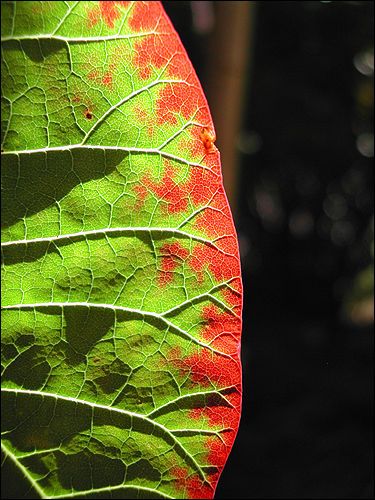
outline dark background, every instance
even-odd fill
[[[244,392],[242,418],[239,433],[216,493],[216,498],[373,498],[373,175],[373,2],[305,2],[253,2],[248,36],[251,40],[242,101],[242,118],[233,147],[237,150],[238,168],[235,219],[240,242],[244,288],[244,321],[242,351]],[[224,2],[162,2],[181,38],[205,89],[210,70],[208,47],[217,11]]]

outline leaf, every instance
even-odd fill
[[[211,498],[237,432],[241,402],[241,377],[239,353],[242,296],[237,237],[222,183],[219,154],[214,145],[213,123],[201,87],[180,41],[159,2],[2,2],[2,163],[3,203],[2,210],[3,440],[4,466],[18,478],[14,486],[34,498]]]

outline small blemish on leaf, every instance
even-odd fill
[[[98,80],[99,76],[99,74],[97,70],[93,70],[89,72],[87,76],[90,80],[94,80],[92,81]]]
[[[102,80],[102,84],[108,87],[111,87],[112,85],[112,74],[109,72],[107,72],[103,75]]]
[[[209,128],[205,127],[204,126],[200,134],[201,139],[203,144],[206,151],[206,153],[212,153],[216,151],[216,147],[215,147],[214,143],[216,139],[216,135]]]
[[[87,119],[90,120],[93,118],[93,115],[91,111],[89,110],[85,110],[85,113],[84,114]]]

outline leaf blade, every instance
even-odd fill
[[[237,239],[222,183],[218,151],[202,139],[202,130],[213,129],[207,103],[182,45],[158,2],[19,2],[3,8],[9,19],[3,31],[4,104],[9,111],[3,130],[3,235],[3,392],[8,399],[4,442],[36,485],[40,496],[91,496],[110,491],[112,495],[140,494],[146,497],[212,497],[237,431],[241,402],[241,378],[239,352],[242,294]]]

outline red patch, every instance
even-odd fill
[[[136,117],[137,121],[141,122],[141,124],[146,126],[147,128],[147,132],[149,137],[152,137],[154,132],[154,119],[152,115],[151,114],[147,114],[147,112],[144,108],[139,105],[138,105],[134,107],[134,113]]]
[[[194,248],[191,260],[191,266],[197,273],[198,277],[201,276],[206,266],[218,281],[228,280],[234,277],[240,277],[240,263],[238,255],[238,245],[228,203],[225,195],[223,186],[220,183],[209,207],[200,213],[195,220],[195,227],[201,230],[211,238],[215,244],[216,248],[212,246],[197,244]]]
[[[169,59],[164,56],[164,60],[159,62],[159,57],[153,60],[153,53],[150,53],[148,57],[152,58],[154,65],[158,68],[163,67],[168,61],[168,68],[167,75],[172,79],[181,81],[164,85],[159,94],[157,101],[157,115],[158,123],[162,124],[166,122],[173,124],[177,124],[176,114],[180,114],[187,120],[194,118],[194,122],[206,123],[210,123],[211,119],[205,99],[198,79],[183,48],[179,39],[175,36],[172,45],[169,50]],[[197,134],[201,135],[201,128]]]
[[[235,439],[240,416],[241,398],[239,387],[239,390],[225,396],[229,403],[224,403],[222,399],[218,395],[210,396],[207,400],[207,405],[202,408],[196,408],[190,411],[189,415],[192,419],[201,421],[203,417],[208,420],[211,428],[221,430],[220,436],[208,436],[205,440],[205,448],[207,451],[205,459],[207,464],[216,468],[216,472],[209,474],[210,485],[204,482],[196,475],[192,477],[187,477],[187,469],[179,468],[174,468],[173,472],[181,489],[187,488],[189,494],[188,498],[212,498],[214,491],[210,484],[216,485],[227,459]]]
[[[189,264],[196,273],[198,281],[202,281],[204,270],[208,269],[218,282],[240,276],[240,266],[237,243],[235,232],[229,208],[221,181],[212,171],[198,167],[193,167],[188,181],[178,183],[174,181],[176,170],[169,162],[165,160],[165,171],[160,182],[153,181],[149,175],[145,175],[141,180],[140,184],[134,188],[138,196],[137,209],[142,206],[147,195],[147,190],[152,193],[162,202],[161,210],[170,214],[183,212],[188,209],[189,203],[195,207],[202,206],[210,202],[210,207],[205,208],[195,219],[194,226],[202,231],[213,240],[215,246],[206,244],[196,243],[189,259]],[[240,306],[240,299],[235,299],[235,293],[231,292],[234,305]],[[241,292],[240,280],[237,292]]]
[[[98,22],[101,18],[110,29],[114,28],[115,21],[121,17],[121,12],[118,8],[119,5],[126,7],[130,2],[128,1],[99,1],[99,7],[95,7],[88,12],[89,22],[89,27],[94,27]]]
[[[235,278],[229,284],[230,288],[226,288],[221,291],[221,295],[226,303],[233,307],[233,311],[239,315],[241,311],[242,307],[242,284],[240,278]]]
[[[199,476],[198,474],[189,475],[189,472],[187,468],[178,466],[176,466],[171,469],[171,474],[176,480],[177,484],[177,488],[183,495],[185,497],[192,499],[209,499],[213,498],[214,493],[214,489],[208,482],[204,482]]]
[[[182,356],[182,351],[180,346],[176,346],[172,348],[171,348],[167,351],[166,356],[167,363],[171,363],[174,364],[180,360]]]
[[[205,121],[209,119],[198,84],[193,77],[190,77],[190,81],[167,84],[161,89],[157,102],[157,116],[158,124],[162,125],[166,122],[173,124],[179,123],[177,118],[180,113],[186,120],[191,119],[194,115],[194,119],[200,122]],[[172,75],[178,77],[180,75]]]
[[[176,50],[175,36],[171,32],[171,28],[163,12],[162,6],[157,2],[136,2],[135,7],[129,22],[129,26],[136,32],[151,31],[155,31],[155,34],[150,34],[135,44],[135,53],[133,61],[134,65],[139,69],[139,76],[143,79],[148,79],[151,75],[151,67],[160,68],[168,62],[169,51],[174,47]]]
[[[232,408],[229,404],[225,404],[216,397],[216,403],[208,401],[208,405],[204,408],[197,408],[190,411],[189,416],[194,419],[201,421],[204,418],[208,419],[210,427],[221,429],[229,429],[220,433],[220,438],[217,436],[208,436],[205,441],[205,447],[207,451],[206,459],[208,464],[218,468],[216,480],[218,480],[234,442],[240,417],[241,399],[240,389],[237,391],[225,396],[228,401],[234,407]]]
[[[191,257],[189,260],[191,267],[196,273],[198,281],[203,282],[204,272],[207,268],[218,282],[230,280],[234,276],[232,275],[240,276],[240,269],[239,260],[233,253],[224,253],[216,248],[208,245],[197,243],[193,249]],[[227,238],[235,241],[235,237],[233,236]]]
[[[136,105],[134,109],[134,112],[138,120],[144,123],[146,121],[147,115],[146,110],[142,107],[140,105]]]
[[[140,210],[143,206],[146,197],[148,193],[148,189],[142,184],[137,184],[133,188],[137,196],[137,200],[135,206],[135,210]]]
[[[225,442],[226,447],[231,445],[233,442],[235,437],[235,433],[239,421],[240,413],[239,409],[241,405],[241,394],[240,392],[241,386],[239,382],[238,388],[234,392],[225,395],[227,403],[217,395],[208,397],[206,407],[196,408],[192,409],[189,413],[189,417],[195,420],[202,420],[202,418],[207,418],[209,422],[210,427],[221,430],[226,429],[226,431],[221,433],[221,437]],[[212,459],[211,463],[220,464]],[[217,437],[213,437],[214,440],[218,439]]]
[[[95,82],[96,84],[103,85],[109,88],[112,88],[112,80],[113,78],[112,71],[108,71],[101,75],[100,74],[97,70],[93,70],[88,73],[87,78],[90,80]]]
[[[100,10],[98,7],[94,7],[94,8],[88,11],[88,27],[91,28],[95,26],[99,21],[100,17]]]
[[[195,205],[203,204],[214,197],[215,193],[220,187],[220,181],[210,170],[198,167],[193,167],[189,180],[181,183],[176,183],[174,179],[176,175],[176,169],[171,165],[169,161],[165,161],[165,171],[160,182],[154,182],[148,174],[142,178],[140,184],[145,186],[161,200],[165,202],[162,209],[168,213],[179,213],[186,210],[190,201]]]
[[[208,483],[203,481],[198,475],[194,475],[188,479],[187,484],[188,498],[195,499],[209,499],[213,498],[214,490],[212,486]]]
[[[216,305],[211,304],[211,305],[203,307],[202,316],[205,322],[205,325],[202,331],[202,335],[204,339],[217,349],[232,355],[237,355],[237,346],[241,331],[241,322],[239,318],[228,312],[220,310]]]
[[[212,394],[206,400],[206,406],[192,409],[189,413],[190,418],[200,420],[204,418],[208,419],[211,429],[226,429],[226,432],[222,433],[223,444],[218,450],[216,437],[208,439],[206,445],[209,452],[207,460],[211,464],[219,467],[223,467],[235,438],[240,416],[242,382],[241,377],[240,362],[237,349],[241,328],[241,319],[234,316],[228,312],[222,311],[215,305],[210,305],[203,308],[202,315],[204,322],[201,334],[205,341],[216,348],[232,355],[229,357],[217,354],[205,348],[183,357],[180,349],[171,350],[167,357],[170,363],[179,369],[181,376],[190,380],[193,385],[199,384],[208,388],[216,387],[226,389],[223,394],[224,398],[218,394]]]
[[[174,365],[179,368],[181,372],[184,376],[189,375],[191,381],[193,385],[198,383],[206,387],[210,387],[212,383],[222,387],[238,386],[241,382],[240,376],[239,363],[235,359],[216,354],[206,348],[200,351],[181,359],[175,360]]]
[[[135,32],[150,31],[154,31],[158,30],[168,32],[170,27],[163,12],[162,8],[158,1],[145,2],[137,1],[129,21],[129,25]]]
[[[155,41],[158,39],[153,35],[149,35],[142,40],[136,43],[135,46],[134,64],[138,69],[140,78],[144,80],[150,78],[152,71],[152,67],[160,68],[167,62],[165,56],[164,47]]]
[[[164,174],[160,183],[156,183],[151,180],[149,176],[145,176],[141,181],[149,190],[155,194],[160,201],[167,202],[163,206],[163,210],[169,213],[178,213],[186,210],[189,199],[184,187],[174,181],[175,171],[171,165],[168,162]]]
[[[178,242],[171,244],[167,244],[163,245],[160,249],[160,254],[162,258],[162,269],[159,275],[159,285],[164,286],[169,283],[173,280],[173,275],[174,271],[178,265],[182,262],[186,260],[187,256],[189,255],[189,251],[181,246]]]
[[[181,82],[166,84],[161,90],[157,102],[157,117],[159,125],[165,122],[176,124],[176,113],[180,114],[187,120],[195,119],[193,120],[200,123],[207,123],[211,122],[211,118],[208,109],[199,81],[191,66],[186,54],[181,53],[173,56],[168,68],[168,76],[172,79],[181,80]]]
[[[168,66],[165,77],[182,81],[171,84],[166,84],[162,89],[157,100],[157,113],[158,125],[167,122],[177,124],[176,113],[181,113],[186,119],[190,119],[194,116],[197,121],[207,123],[211,121],[207,106],[199,82],[195,73],[177,35],[167,19],[159,2],[137,2],[132,16],[129,21],[129,25],[135,32],[150,31],[156,31],[135,44],[135,54],[133,60],[134,65],[138,68],[139,77],[144,80],[150,78],[152,73],[152,68],[158,69]]]
[[[210,305],[203,308],[202,315],[204,322],[202,329],[202,335],[205,341],[227,353],[233,352],[233,358],[220,355],[208,350],[207,348],[198,350],[190,355],[183,357],[180,349],[171,349],[167,358],[172,365],[178,367],[182,376],[191,380],[193,385],[198,384],[211,389],[213,385],[219,388],[226,389],[221,395],[217,393],[209,395],[205,401],[205,406],[196,408],[189,411],[189,417],[196,420],[208,419],[209,428],[221,430],[220,436],[210,436],[204,441],[207,452],[206,459],[208,464],[218,468],[216,476],[212,478],[215,484],[219,477],[227,459],[235,438],[240,418],[242,383],[241,379],[240,362],[237,349],[241,326],[241,320],[228,312],[222,311],[215,305]]]

